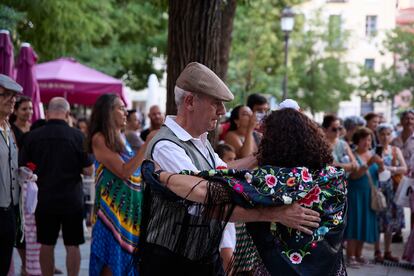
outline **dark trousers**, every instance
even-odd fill
[[[144,244],[141,254],[141,259],[139,269],[140,276],[158,276],[171,275],[190,276],[194,275],[201,276],[223,276],[225,275],[219,254],[215,254],[208,262],[198,261],[193,261],[174,253],[163,247],[153,244]]]
[[[15,241],[16,233],[16,219],[15,212],[13,208],[0,208],[0,220],[1,224],[0,231],[0,276],[6,276],[9,270]]]

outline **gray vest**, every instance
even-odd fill
[[[147,159],[153,159],[153,152],[156,144],[161,141],[169,141],[175,144],[184,149],[187,155],[192,161],[192,162],[198,170],[204,170],[215,169],[216,167],[214,156],[215,156],[214,151],[212,147],[208,141],[207,148],[209,152],[210,158],[213,161],[208,161],[206,158],[193,143],[191,140],[187,141],[183,141],[178,138],[169,128],[163,125],[158,132],[154,138],[149,143],[145,154]]]
[[[19,203],[19,199],[20,189],[18,183],[18,151],[14,136],[10,128],[8,132],[9,146],[7,145],[2,133],[0,135],[0,207],[8,207],[12,202],[14,206]]]
[[[191,260],[197,260],[212,261],[212,256],[216,256],[221,235],[211,236],[211,233],[220,233],[223,229],[223,224],[219,221],[210,218],[206,219],[201,216],[197,215],[197,211],[203,210],[201,204],[192,204],[183,200],[179,201],[172,201],[164,198],[159,194],[151,192],[151,199],[147,199],[150,206],[148,215],[149,219],[146,229],[145,243],[154,244],[167,249],[173,254],[177,254]],[[207,170],[215,168],[214,159],[214,151],[208,142],[207,147],[213,164],[210,163],[191,141],[184,142],[178,139],[168,127],[162,126],[157,134],[148,145],[146,154],[146,158],[152,159],[153,151],[156,144],[161,141],[169,141],[183,148],[194,164],[200,170]],[[195,244],[199,245],[205,243],[212,244],[203,250],[197,250],[198,246],[192,246]]]

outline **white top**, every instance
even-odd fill
[[[231,248],[234,252],[236,245],[236,233],[235,224],[230,222],[226,224],[226,226],[223,233],[222,239],[220,243],[219,250],[223,249],[224,248]]]
[[[186,153],[184,149],[172,142],[163,140],[157,143],[154,148],[153,155],[154,160],[159,164],[161,168],[167,171],[177,173],[183,170],[199,171],[192,162],[190,158]],[[194,144],[206,158],[211,164],[212,162],[207,147],[208,140],[207,139],[207,132],[196,138],[193,137],[175,121],[175,116],[167,116],[164,124],[177,136],[177,138],[185,142],[191,140]],[[218,155],[214,152],[214,159],[216,166],[223,166],[227,167],[226,163],[220,159]]]

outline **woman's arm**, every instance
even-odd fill
[[[242,146],[237,155],[238,158],[241,158],[246,157],[253,154],[257,151],[257,147],[256,143],[254,139],[254,135],[253,134],[255,130],[257,125],[257,121],[255,113],[254,112],[250,118],[249,122],[245,135],[245,140]]]
[[[398,163],[399,163],[399,166],[394,167],[394,170],[391,172],[394,174],[406,174],[408,170],[408,168],[404,158],[401,151],[398,147],[394,147],[396,151]]]
[[[347,143],[344,143],[345,147],[346,154],[348,155],[350,159],[350,163],[338,163],[338,166],[344,168],[345,171],[351,173],[357,170],[358,169],[358,165],[355,158],[354,154],[353,154],[351,149]]]
[[[368,166],[365,164],[360,165],[362,166],[357,166],[357,168],[350,174],[350,178],[352,179],[356,179],[361,178],[365,173],[366,175],[367,169],[368,171]]]
[[[253,131],[247,131],[245,136],[245,140],[243,144],[238,135],[233,131],[229,131],[225,137],[225,143],[226,143],[234,147],[236,154],[237,159],[245,157],[254,153],[255,147],[253,133]]]
[[[142,146],[133,158],[126,163],[123,161],[119,154],[113,151],[106,146],[105,139],[102,134],[99,133],[94,135],[92,139],[92,148],[96,159],[101,163],[109,170],[116,175],[122,179],[128,179],[136,170],[141,164],[144,158],[146,147],[147,142]]]

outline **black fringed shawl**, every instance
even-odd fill
[[[141,231],[142,256],[151,251],[156,247],[158,251],[168,252],[170,258],[180,260],[172,266],[184,265],[183,263],[193,263],[197,268],[197,264],[203,265],[205,264],[213,266],[217,270],[221,270],[221,272],[215,271],[204,275],[214,275],[222,273],[221,262],[218,253],[219,244],[226,224],[230,217],[234,208],[231,197],[231,189],[222,183],[216,182],[208,182],[207,196],[204,203],[200,204],[189,201],[179,197],[166,188],[153,177],[153,164],[149,162],[144,162],[142,166],[142,173],[145,184],[143,214]],[[180,270],[180,268],[174,267],[164,268],[171,273],[175,269]],[[150,256],[144,256],[143,259],[145,259]],[[150,274],[155,274],[150,271]]]

